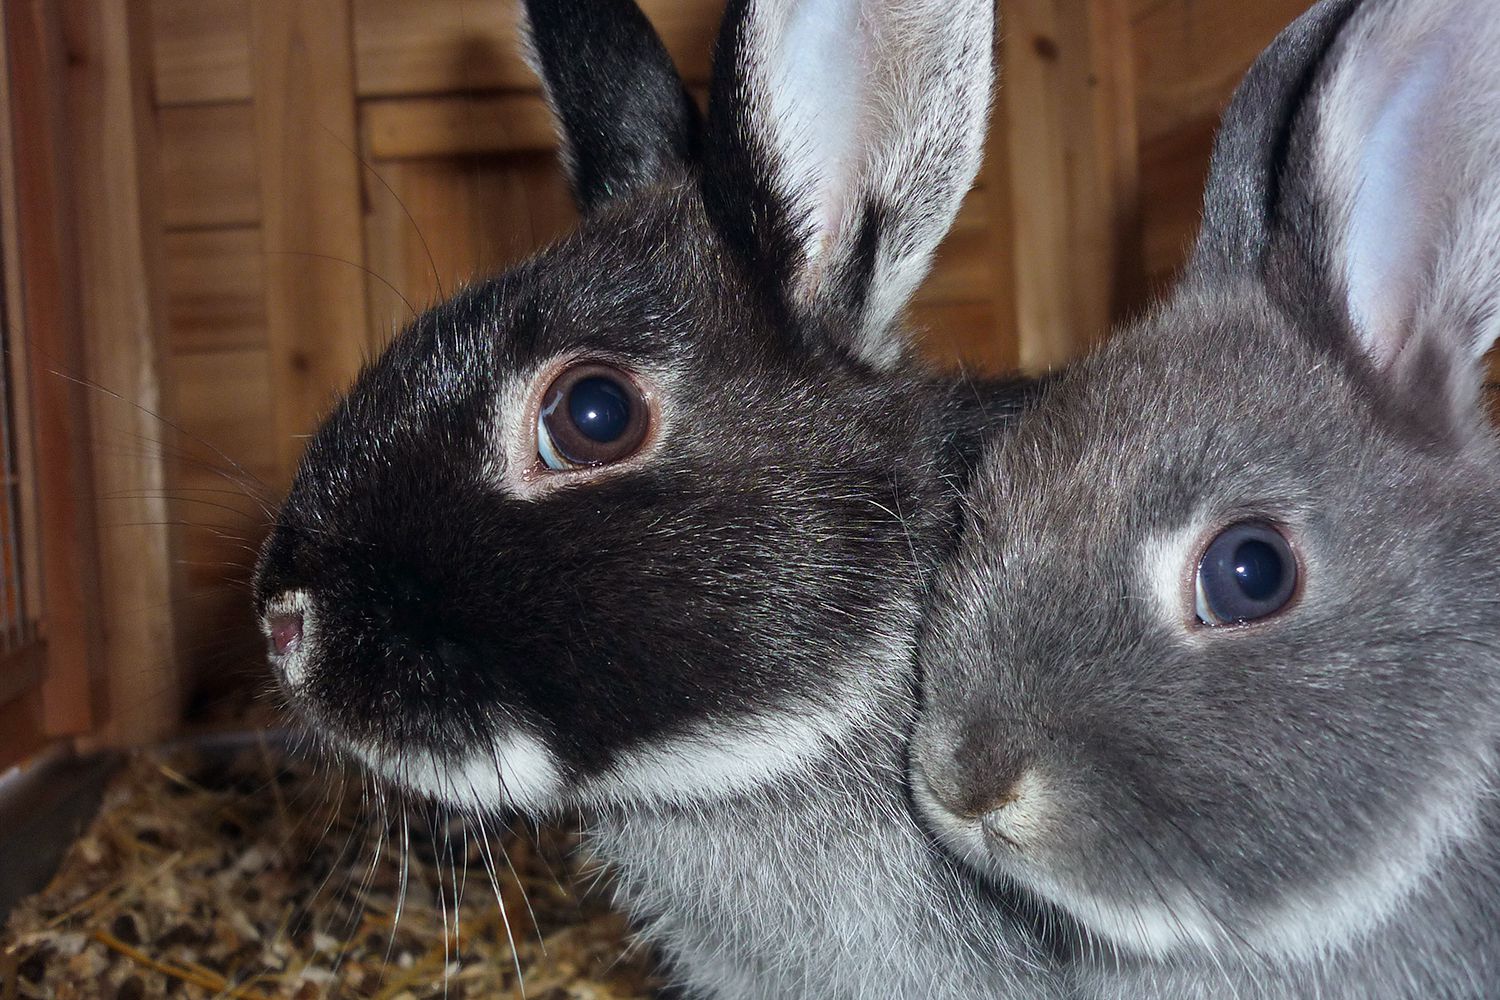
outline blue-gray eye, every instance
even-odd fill
[[[649,429],[649,408],[639,387],[627,373],[610,365],[593,362],[577,364],[559,374],[544,393],[537,421],[537,454],[548,469],[558,471],[606,465],[627,458],[642,446]]]
[[[1216,536],[1206,549],[1198,567],[1195,590],[1195,610],[1200,621],[1211,626],[1245,623],[1269,617],[1286,608],[1297,590],[1298,566],[1295,555],[1280,531],[1265,522],[1251,521],[1233,525]]]

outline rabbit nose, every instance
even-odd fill
[[[301,612],[272,615],[267,622],[273,651],[276,656],[283,657],[295,652],[302,642],[304,625],[304,618]]]
[[[261,623],[263,631],[267,638],[271,664],[284,684],[295,686],[301,682],[307,668],[309,632],[310,625],[307,614],[310,604],[308,596],[303,591],[289,591],[270,601]]]
[[[970,730],[954,753],[954,801],[949,804],[956,815],[971,819],[981,819],[1000,812],[1021,799],[1036,758],[1029,750],[1017,747],[990,729]]]

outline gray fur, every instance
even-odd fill
[[[898,722],[911,712],[911,697],[900,680],[910,651],[893,650],[889,661],[877,668],[886,679],[879,700],[861,707],[871,720],[794,774],[745,796],[688,807],[617,808],[605,811],[591,826],[589,844],[612,867],[620,903],[640,920],[645,937],[664,946],[687,989],[725,1000],[782,1000],[786,998],[930,998],[936,1000],[1061,997],[1049,958],[1024,931],[1001,894],[987,890],[935,848],[912,818],[904,789],[906,726]]]
[[[919,655],[925,701],[913,741],[914,792],[942,839],[975,870],[1040,901],[1085,997],[1484,997],[1500,993],[1500,445],[1482,411],[1482,353],[1496,339],[1500,188],[1500,26],[1483,0],[1336,0],[1318,5],[1259,62],[1228,114],[1210,182],[1204,234],[1185,284],[1159,309],[1058,379],[976,473],[959,548],[937,578]],[[1223,527],[1250,518],[1278,525],[1299,555],[1303,590],[1283,614],[1244,626],[1209,628],[1195,621],[1191,581],[1201,549]],[[1370,218],[1395,225],[1382,240]]]

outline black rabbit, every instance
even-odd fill
[[[472,809],[583,810],[593,850],[613,865],[620,899],[689,990],[720,998],[1050,996],[1053,982],[1031,940],[1004,918],[994,895],[934,849],[909,810],[904,779],[922,573],[951,538],[953,491],[985,428],[1022,404],[1025,386],[935,378],[912,360],[898,319],[977,171],[990,92],[992,13],[990,2],[731,2],[719,43],[708,118],[701,121],[646,20],[629,0],[538,0],[529,6],[531,48],[562,130],[569,174],[586,218],[573,236],[423,315],[368,369],[312,440],[258,568],[257,599],[279,677],[291,703],[330,744],[398,783]]]

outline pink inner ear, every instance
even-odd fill
[[[1406,344],[1420,302],[1447,234],[1443,214],[1450,204],[1443,171],[1451,165],[1445,155],[1443,102],[1452,73],[1452,61],[1440,36],[1427,41],[1419,54],[1393,52],[1385,45],[1357,60],[1349,70],[1361,84],[1354,99],[1335,103],[1324,114],[1364,117],[1370,124],[1362,137],[1353,129],[1353,138],[1360,143],[1347,224],[1345,268],[1350,312],[1368,353],[1381,368],[1389,368]],[[1356,99],[1381,102],[1373,111],[1350,106]],[[1350,139],[1350,133],[1333,124],[1332,133]],[[1390,60],[1394,67],[1376,64]]]

